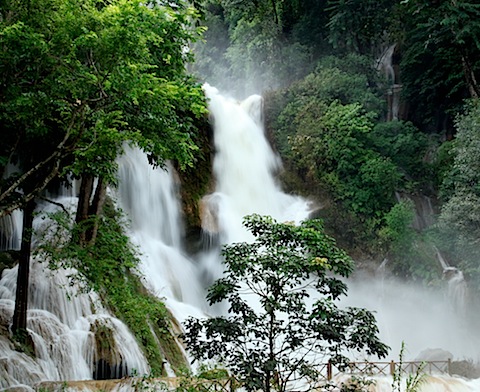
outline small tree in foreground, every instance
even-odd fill
[[[339,309],[334,302],[347,292],[347,285],[338,277],[348,277],[353,269],[353,262],[344,252],[336,247],[334,240],[325,234],[321,222],[317,220],[304,221],[300,226],[277,222],[271,218],[254,215],[245,218],[244,225],[257,239],[252,243],[238,243],[225,246],[223,250],[225,269],[224,277],[218,280],[210,287],[207,299],[210,304],[226,301],[229,305],[228,317],[216,317],[202,320],[190,318],[186,324],[185,342],[195,360],[214,359],[224,363],[244,385],[248,391],[262,390],[268,392],[272,390],[284,391],[295,384],[295,390],[309,390],[317,380],[323,363],[331,361],[337,364],[344,364],[348,361],[345,355],[349,350],[364,350],[365,354],[385,357],[388,347],[379,341],[377,336],[378,330],[373,314],[365,309],[357,308]]]

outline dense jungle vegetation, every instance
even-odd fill
[[[318,212],[331,232],[358,261],[388,259],[391,272],[399,276],[430,283],[440,280],[442,271],[435,254],[438,248],[451,264],[462,268],[474,285],[478,285],[479,194],[477,145],[480,141],[478,97],[480,92],[477,79],[480,68],[480,5],[473,1],[427,0],[388,1],[358,0],[285,0],[219,1],[205,1],[205,42],[195,46],[196,57],[195,70],[211,84],[238,97],[260,92],[264,93],[267,132],[285,164],[284,182],[294,191],[315,196],[324,207]],[[421,216],[425,201],[431,204],[431,210]]]

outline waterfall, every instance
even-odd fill
[[[21,231],[23,216],[23,212],[17,209],[10,214],[1,218],[0,219],[0,251],[7,250],[19,250],[21,242]],[[17,171],[17,169],[13,164],[8,164],[5,170],[3,178],[6,179]]]
[[[145,358],[134,338],[124,324],[110,315],[107,310],[102,307],[96,294],[79,292],[77,288],[70,284],[69,276],[77,271],[62,269],[51,272],[41,260],[34,256],[30,262],[29,308],[27,314],[27,328],[33,341],[34,357],[20,351],[5,337],[13,316],[17,274],[17,267],[4,270],[0,281],[0,367],[0,388],[23,385],[28,389],[39,382],[49,380],[88,380],[95,376],[100,379],[108,369],[109,376],[121,377],[135,371],[139,374],[149,374],[149,367]],[[95,332],[98,327],[110,331],[112,338],[110,357],[116,359],[115,363],[105,364],[95,343]],[[48,231],[52,223],[41,214],[34,219],[34,228],[36,233]],[[77,204],[77,198],[63,197],[56,200],[68,208]],[[48,205],[41,208],[42,212],[52,212],[57,206]]]
[[[0,250],[20,250],[21,233],[18,232],[18,229],[22,227],[23,213],[19,210],[14,210],[11,214],[4,217],[0,218]]]
[[[164,168],[155,168],[150,165],[146,156],[137,148],[125,147],[125,153],[119,160],[119,180],[118,195],[119,203],[130,219],[129,234],[132,241],[139,249],[141,262],[140,269],[146,287],[155,295],[162,299],[178,320],[183,321],[186,317],[194,315],[203,315],[204,301],[204,291],[199,278],[199,273],[195,262],[186,256],[181,244],[182,230],[182,225],[178,192],[173,168],[168,165]]]
[[[437,258],[443,270],[443,276],[448,285],[447,298],[457,313],[462,316],[465,316],[467,311],[468,287],[462,271],[455,267],[450,266],[441,253],[436,247],[434,247]]]
[[[217,235],[221,244],[253,240],[252,235],[242,226],[244,216],[255,213],[270,216],[281,222],[288,221],[299,222],[307,218],[312,209],[312,203],[300,197],[284,193],[274,177],[281,169],[281,159],[275,154],[267,140],[262,122],[263,100],[260,95],[253,95],[242,101],[221,95],[217,89],[207,84],[203,87],[209,102],[209,109],[214,129],[214,140],[215,154],[213,162],[213,173],[215,181],[215,188],[213,193],[204,196],[202,200],[202,227],[208,233]],[[205,285],[209,285],[222,274],[223,270],[217,248],[199,256],[199,264]],[[222,311],[220,306],[209,310],[215,312]]]
[[[206,84],[204,88],[209,102],[209,108],[214,126],[214,136],[215,154],[213,166],[213,172],[216,182],[215,193],[204,197],[205,211],[204,215],[209,219],[214,216],[218,220],[216,226],[222,237],[222,242],[226,243],[245,240],[249,238],[241,223],[244,216],[254,213],[271,216],[280,221],[291,221],[298,222],[308,217],[311,209],[310,203],[304,199],[283,193],[274,176],[281,168],[281,161],[271,148],[265,136],[262,120],[262,98],[256,94],[241,102],[222,96],[218,90]]]
[[[389,121],[403,119],[404,115],[404,109],[402,105],[401,99],[402,85],[399,80],[398,64],[394,64],[394,55],[397,48],[397,44],[394,44],[387,47],[376,62],[376,68],[381,74],[382,72],[388,85],[388,90],[386,96],[388,112],[387,115],[387,120]]]

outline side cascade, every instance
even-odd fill
[[[41,381],[67,380],[85,380],[111,378],[118,378],[134,373],[149,374],[149,367],[145,358],[133,336],[124,324],[110,315],[101,305],[98,297],[93,293],[83,293],[70,284],[69,275],[76,274],[74,270],[59,269],[53,272],[47,268],[46,263],[34,256],[31,260],[31,267],[29,293],[29,309],[27,315],[27,329],[33,341],[33,353],[27,349],[15,346],[8,337],[10,325],[13,316],[17,274],[17,266],[3,271],[0,283],[0,388],[5,388],[22,386],[28,390]],[[34,222],[34,228],[37,233],[48,229],[50,222],[38,215]],[[107,341],[98,341],[99,330],[107,331],[111,339],[109,343],[109,356],[105,355],[102,349]],[[76,205],[76,198],[65,197],[56,200],[66,206]],[[42,211],[52,211],[51,206],[46,206]]]
[[[130,222],[128,228],[131,241],[136,245],[141,261],[139,268],[142,275],[144,284],[151,293],[162,299],[179,322],[192,315],[203,316],[204,300],[204,290],[199,278],[199,272],[196,263],[186,255],[182,245],[182,231],[181,210],[178,193],[178,184],[175,180],[175,171],[169,164],[164,168],[155,168],[150,165],[146,155],[137,148],[125,147],[125,153],[119,160],[119,185],[116,191],[119,205],[126,213]]]

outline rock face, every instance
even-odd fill
[[[200,202],[200,211],[202,230],[208,233],[219,233],[219,223],[218,219],[219,207],[219,200],[220,196],[217,194],[210,194],[202,198]]]

